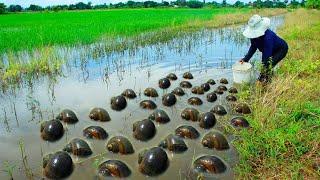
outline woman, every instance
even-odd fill
[[[260,76],[258,80],[261,82],[268,82],[270,78],[271,73],[271,68],[272,68],[285,57],[288,51],[288,46],[286,42],[275,34],[274,32],[269,29],[270,23],[270,19],[265,17],[262,18],[258,15],[253,15],[248,22],[248,25],[242,34],[249,39],[250,37],[251,45],[248,52],[243,59],[241,59],[239,63],[248,62],[256,51],[258,48],[262,53],[262,60],[263,68],[261,71]]]

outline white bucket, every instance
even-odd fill
[[[245,62],[241,64],[240,62],[236,62],[232,67],[233,75],[234,82],[237,83],[241,84],[242,83],[247,83],[251,82],[253,75],[253,68],[251,64]]]

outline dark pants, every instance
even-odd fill
[[[284,45],[274,53],[268,62],[264,63],[263,62],[264,67],[261,72],[259,79],[261,81],[268,81],[271,75],[271,69],[277,65],[286,55],[288,51],[288,47],[287,43],[284,43]]]

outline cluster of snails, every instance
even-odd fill
[[[175,129],[174,134],[170,134],[161,141],[158,146],[143,150],[138,155],[139,171],[148,176],[155,176],[165,171],[169,165],[169,160],[165,149],[172,152],[181,153],[188,149],[188,148],[183,138],[194,139],[200,138],[200,134],[196,128],[188,125],[182,125]],[[44,156],[43,161],[44,174],[47,178],[56,179],[64,178],[68,176],[72,173],[74,164],[69,153],[78,156],[84,157],[89,156],[93,153],[88,143],[84,140],[80,138],[74,138],[60,151]],[[189,72],[182,74],[184,79],[172,92],[162,95],[162,105],[172,107],[177,101],[176,96],[184,96],[186,88],[191,89],[191,93],[201,95],[207,92],[206,97],[208,102],[215,102],[218,95],[223,94],[226,90],[230,93],[225,99],[230,102],[234,102],[238,99],[233,95],[238,92],[236,88],[232,87],[228,89],[224,84],[228,84],[227,79],[222,78],[218,87],[212,92],[208,92],[211,88],[211,86],[217,83],[212,79],[198,86],[193,86],[188,80],[193,79],[193,75]],[[147,118],[132,124],[133,137],[140,141],[147,141],[154,137],[157,131],[154,122],[161,124],[169,123],[171,120],[167,113],[161,109],[157,109],[157,104],[153,101],[149,99],[140,101],[140,107],[144,109],[154,110]],[[74,124],[79,121],[76,114],[71,110],[63,109],[55,119],[43,122],[40,127],[41,137],[47,141],[58,141],[64,134],[64,127],[61,121],[67,124]],[[228,113],[222,105],[215,105],[209,112],[201,113],[196,109],[191,107],[184,108],[181,114],[181,118],[188,121],[198,122],[200,127],[204,129],[209,129],[215,126],[216,122],[216,115],[222,116]],[[193,162],[193,167],[196,172],[205,173],[220,173],[226,171],[226,166],[222,160],[218,157],[210,155],[206,155],[200,157]],[[123,162],[119,160],[107,160],[99,165],[98,170],[98,176],[124,177],[128,177],[131,173],[130,168]],[[106,149],[112,153],[127,154],[131,154],[136,151],[130,141],[125,136],[115,136],[110,138],[106,145]],[[229,144],[225,136],[221,133],[217,131],[210,131],[203,136],[201,143],[204,147],[219,150],[224,150],[229,149]],[[118,96],[112,97],[110,102],[111,108],[116,111],[121,111],[127,107],[127,99],[133,99],[137,97],[136,93],[131,89],[127,89]],[[97,126],[88,126],[83,131],[83,136],[88,139],[94,139],[103,140],[108,139],[109,135],[104,128]],[[111,120],[109,114],[105,109],[96,107],[91,110],[89,114],[89,118],[94,121],[107,122]],[[171,73],[159,80],[158,84],[161,89],[166,89],[171,86],[171,82],[179,79],[175,74]],[[230,124],[236,128],[246,128],[250,126],[248,122],[243,116],[236,116],[231,119]],[[237,113],[247,114],[251,113],[250,107],[244,103],[239,103],[234,107]],[[149,87],[144,90],[144,95],[148,97],[158,97],[159,95],[155,88]],[[197,97],[191,97],[187,100],[188,104],[196,106],[203,104],[202,100]]]

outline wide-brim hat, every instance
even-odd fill
[[[251,39],[254,38],[256,38],[264,35],[266,30],[270,27],[270,19],[266,17],[262,17],[258,15],[254,15],[249,19],[248,24],[243,33],[244,36]]]

